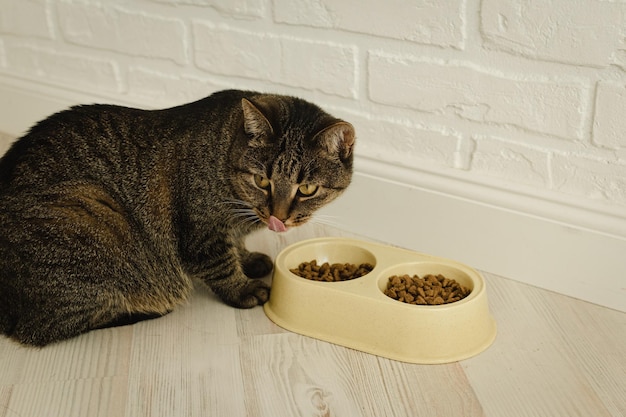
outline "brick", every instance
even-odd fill
[[[555,154],[551,161],[551,168],[553,180],[553,188],[558,191],[579,196],[591,200],[601,200],[619,204],[626,204],[626,165],[613,162],[575,155]]]
[[[264,17],[266,8],[265,0],[151,0],[157,3],[163,3],[175,5],[190,5],[211,8],[223,14],[227,14],[237,17],[246,17],[255,18]]]
[[[195,62],[198,67],[211,73],[229,76],[236,76],[269,81],[290,86],[321,91],[325,93],[346,97],[356,97],[356,48],[329,42],[321,42],[279,36],[274,34],[250,32],[223,26],[217,26],[209,22],[195,22],[193,26],[195,42],[194,46]]]
[[[359,8],[355,9],[355,4],[348,1],[318,0],[274,0],[274,19],[278,22],[299,25],[338,29],[419,43],[448,47],[462,48],[465,35],[464,0],[417,1],[411,6],[408,1],[397,4],[375,0],[362,0],[357,3]]]
[[[482,33],[484,37],[486,46],[533,58],[580,65],[604,67],[620,59],[616,54],[623,48],[623,22],[624,4],[591,0],[483,0],[480,12]]]
[[[281,45],[278,37],[265,34],[229,29],[206,22],[195,22],[193,26],[194,46],[194,54],[196,65],[200,68],[216,74],[271,80],[280,70]]]
[[[592,134],[592,139],[595,144],[604,147],[613,149],[626,148],[626,118],[624,118],[624,109],[626,109],[626,86],[622,84],[618,84],[602,82],[598,84]]]
[[[48,17],[46,0],[0,0],[0,33],[4,33],[23,36],[33,36],[43,38],[52,38],[52,29]]]
[[[357,150],[359,155],[402,165],[407,167],[414,168],[424,165],[453,167],[455,163],[455,154],[461,135],[446,128],[416,126],[398,121],[391,121],[345,114],[344,118],[354,124],[358,139]]]
[[[120,7],[112,7],[99,4],[88,4],[75,0],[63,0],[57,4],[61,32],[67,41],[75,44],[133,55],[155,58],[169,59],[177,63],[186,63],[186,30],[183,22],[179,19],[163,17],[142,12],[130,11]]]
[[[108,60],[89,56],[65,53],[52,50],[17,44],[6,45],[6,57],[8,69],[27,77],[44,79],[46,81],[78,88],[100,90],[108,93],[121,91],[119,71],[117,64]]]
[[[475,139],[475,148],[471,160],[471,171],[477,173],[517,183],[542,187],[546,187],[549,183],[548,152],[490,137],[478,136]]]
[[[492,73],[469,64],[435,61],[425,58],[389,56],[383,53],[371,53],[368,60],[369,81],[369,93],[371,100],[388,105],[413,109],[423,112],[445,115],[487,124],[516,126],[525,130],[544,133],[565,138],[581,139],[583,134],[584,110],[587,104],[585,86],[577,83],[544,80],[539,77],[532,78],[527,74],[508,74]]]
[[[280,43],[282,52],[281,73],[271,81],[287,84],[292,86],[318,90],[328,94],[351,98],[356,98],[357,91],[356,58],[357,52],[356,48],[330,42],[316,42],[290,38],[282,38]]]
[[[219,85],[198,77],[187,75],[180,75],[169,72],[165,73],[146,68],[133,68],[128,69],[128,78],[129,94],[140,98],[148,103],[152,108],[173,106],[194,101],[204,97],[218,90],[226,88],[226,85]]]

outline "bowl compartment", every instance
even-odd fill
[[[465,301],[471,298],[475,292],[481,291],[482,285],[482,279],[477,279],[476,272],[468,269],[461,265],[456,265],[449,263],[422,261],[424,262],[416,262],[400,264],[394,266],[380,271],[378,277],[378,288],[385,297],[396,302],[401,302],[385,295],[384,293],[390,277],[395,275],[399,276],[406,275],[412,276],[416,275],[422,278],[428,275],[442,275],[447,278],[454,280],[471,291],[467,297],[453,303],[443,304],[438,306],[432,305],[415,305],[402,303],[416,307],[431,307],[447,306]]]
[[[297,268],[301,263],[316,260],[319,266],[326,262],[330,264],[337,263],[345,264],[346,263],[354,264],[358,266],[364,263],[368,263],[376,267],[376,258],[373,253],[364,247],[347,242],[320,242],[316,244],[307,245],[297,248],[285,255],[283,261],[288,270]],[[301,279],[303,278],[294,274],[289,271],[291,275],[296,276]]]

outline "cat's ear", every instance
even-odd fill
[[[349,158],[352,154],[355,141],[355,132],[354,128],[350,123],[343,121],[339,121],[322,130],[315,136],[314,141],[320,144],[331,156],[336,157],[343,161]]]
[[[252,138],[254,142],[260,145],[266,142],[273,134],[273,129],[267,117],[250,101],[242,97],[242,107],[243,111],[244,127],[245,132]]]

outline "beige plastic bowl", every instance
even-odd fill
[[[276,324],[290,331],[376,355],[405,362],[427,364],[454,362],[474,356],[489,347],[496,335],[496,324],[489,312],[484,279],[476,270],[457,262],[384,245],[359,240],[340,238],[320,238],[299,242],[284,249],[276,258],[270,299],[264,306],[265,313]],[[390,298],[383,293],[389,277],[403,274],[416,275],[441,274],[471,289],[470,295],[457,302],[435,306],[410,305]],[[368,262],[376,266],[370,273],[360,278],[339,282],[318,282],[299,277],[289,271],[300,264],[314,259],[322,262],[359,264]]]

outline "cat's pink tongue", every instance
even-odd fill
[[[283,232],[287,230],[287,229],[283,222],[274,216],[270,216],[268,223],[269,229],[275,232]]]

